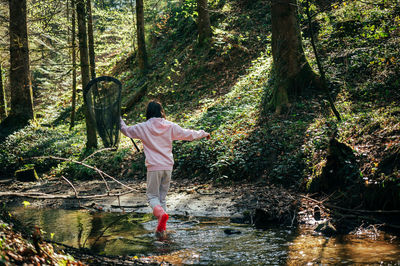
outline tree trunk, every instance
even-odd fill
[[[71,130],[74,126],[75,120],[76,100],[76,87],[77,83],[76,70],[76,23],[75,0],[71,0],[72,20],[71,38],[72,56],[72,96],[71,103],[72,101],[71,119],[70,128]]]
[[[137,31],[138,53],[138,62],[139,68],[144,74],[147,70],[148,64],[147,59],[147,55],[145,42],[144,23],[144,11],[143,0],[136,0],[136,15]]]
[[[90,70],[91,75],[91,79],[93,79],[96,77],[95,64],[95,58],[94,43],[93,28],[92,11],[91,4],[91,0],[87,0],[88,23],[88,30],[89,50]]]
[[[289,99],[302,94],[311,86],[318,88],[320,87],[318,76],[312,70],[304,54],[298,18],[298,6],[296,0],[274,0],[271,4],[272,30],[273,73],[275,82],[274,85],[273,95],[268,107],[273,107],[278,114],[282,109],[289,106]]]
[[[3,79],[2,67],[0,63],[0,120],[3,120],[7,115],[7,103],[6,98],[5,89],[3,85]]]
[[[9,0],[10,18],[10,27],[9,31],[10,37],[10,78],[11,100],[11,109],[10,116],[17,118],[19,118],[14,121],[24,124],[30,119],[34,119],[33,102],[32,90],[30,76],[29,54],[27,30],[27,17],[26,10],[27,12],[26,0]]]
[[[198,41],[200,45],[207,44],[209,44],[212,36],[212,33],[210,19],[209,15],[208,8],[207,0],[197,0],[198,22],[197,20],[198,28]]]
[[[81,75],[82,83],[82,91],[90,81],[89,72],[88,51],[87,42],[86,19],[85,5],[84,0],[76,0],[76,6],[78,25],[78,33],[80,56]],[[87,139],[86,148],[93,148],[97,147],[97,140],[95,126],[92,120],[90,119],[88,105],[87,107],[85,103],[84,109],[86,125]]]
[[[133,0],[130,0],[130,4],[132,16],[132,21],[134,26],[136,23],[136,19],[135,21],[136,14],[135,14],[136,12],[135,7],[133,3]],[[132,32],[132,46],[133,50],[132,53],[134,53],[136,49],[135,44],[135,39],[136,39],[134,34],[136,33]]]

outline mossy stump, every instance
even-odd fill
[[[318,176],[312,179],[307,186],[310,192],[331,192],[337,190],[345,190],[355,185],[359,185],[363,182],[360,176],[356,158],[351,148],[345,144],[340,142],[334,138],[331,138],[329,142],[327,157],[325,166],[323,167],[321,175]]]
[[[33,166],[29,168],[22,169],[15,171],[15,175],[14,173],[16,180],[17,180],[21,182],[31,182],[39,180],[39,178]]]

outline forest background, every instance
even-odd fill
[[[123,0],[92,0],[91,16],[86,12],[85,1],[60,1],[28,0],[26,11],[27,42],[14,44],[10,38],[11,25],[23,26],[25,20],[10,14],[10,5],[26,1],[1,1],[0,12],[1,111],[0,176],[5,179],[14,177],[16,171],[34,168],[40,178],[45,179],[63,176],[71,180],[89,180],[98,177],[96,171],[70,161],[39,159],[34,157],[53,156],[86,162],[120,179],[145,179],[144,154],[133,149],[129,139],[122,138],[118,150],[104,149],[87,159],[95,150],[102,148],[85,115],[81,85],[88,82],[91,69],[98,76],[113,76],[123,82],[122,101],[123,111],[129,124],[145,121],[145,108],[149,99],[159,99],[163,104],[168,118],[186,128],[203,129],[211,133],[212,141],[174,143],[175,165],[173,178],[224,186],[247,182],[259,186],[275,184],[294,190],[330,195],[337,206],[375,210],[399,210],[400,144],[399,65],[400,3],[395,0],[364,1],[263,1],[212,0],[208,1],[182,0],[178,1],[146,0],[142,10],[138,2]],[[19,47],[29,56],[26,79],[13,76],[12,52]],[[93,18],[93,42],[85,40],[79,23]],[[289,66],[295,66],[297,75],[291,75]],[[285,24],[284,16],[290,16],[292,24]],[[286,49],[292,43],[296,45],[291,52]],[[279,27],[287,27],[293,30],[281,31]],[[90,55],[92,46],[95,57]],[[95,65],[88,61],[95,58]]]

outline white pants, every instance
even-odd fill
[[[172,171],[170,170],[162,170],[158,171],[147,171],[147,188],[146,195],[149,203],[152,209],[159,204],[166,212],[166,196],[170,186],[171,177]]]

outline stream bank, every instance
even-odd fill
[[[187,263],[205,263],[228,262],[236,258],[227,255],[230,248],[240,257],[246,258],[246,261],[237,261],[249,265],[258,260],[294,264],[299,261],[325,263],[362,262],[376,262],[380,259],[366,260],[367,255],[361,259],[356,256],[357,252],[371,253],[365,246],[371,242],[373,247],[382,249],[385,256],[384,261],[393,262],[400,260],[400,253],[396,247],[398,239],[395,235],[387,235],[380,231],[378,226],[361,226],[348,235],[341,235],[329,226],[331,212],[323,207],[324,201],[298,194],[278,186],[259,183],[230,185],[225,187],[180,180],[174,180],[167,198],[168,210],[171,216],[169,223],[170,239],[159,241],[154,236],[155,221],[147,204],[145,194],[146,188],[144,180],[119,180],[134,190],[129,194],[92,199],[74,199],[74,191],[68,183],[54,178],[49,180],[42,180],[35,183],[3,182],[0,194],[7,206],[15,211],[26,214],[31,224],[36,222],[31,217],[63,217],[69,221],[68,227],[79,228],[79,225],[73,225],[76,217],[86,217],[80,219],[89,223],[85,228],[93,228],[92,221],[102,221],[97,233],[112,230],[104,236],[106,242],[128,243],[131,247],[136,240],[150,248],[139,257],[143,260],[135,262],[136,251],[129,251],[125,254],[99,254],[95,252],[66,244],[65,250],[76,258],[101,264],[111,263],[122,265],[141,263],[159,263],[166,261],[172,264]],[[83,196],[108,194],[102,180],[73,182],[78,195]],[[115,182],[109,182],[110,194],[117,194],[127,190]],[[29,197],[3,196],[11,191],[27,195],[38,195],[43,199],[34,199]],[[139,231],[129,229],[125,234],[117,228],[125,227],[135,219],[133,226],[141,225]],[[346,249],[348,254],[332,261],[338,251],[336,247]],[[115,228],[106,226],[122,218],[123,223]],[[269,242],[267,251],[260,248],[257,243],[263,246]],[[349,247],[361,242],[356,249],[352,250]],[[56,198],[66,195],[72,196],[68,199]],[[255,246],[255,253],[246,252],[253,249],[249,245]],[[313,249],[323,255],[307,252]],[[94,234],[94,239],[102,239],[99,235]],[[233,245],[226,245],[226,241],[237,244]],[[59,238],[64,233],[55,233]],[[215,254],[226,254],[220,258]],[[265,253],[272,255],[259,257]],[[79,235],[77,232],[66,235]],[[46,229],[54,227],[51,223]],[[209,239],[214,239],[211,246]]]

